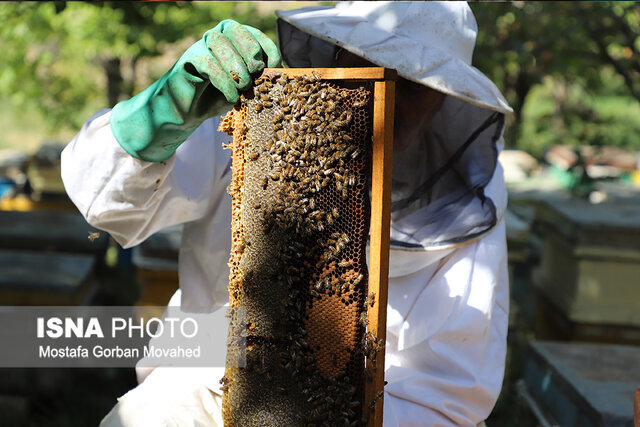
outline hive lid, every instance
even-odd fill
[[[640,251],[640,199],[624,199],[609,203],[593,204],[581,199],[554,199],[544,201],[540,204],[536,212],[536,221],[543,224],[577,246],[589,246],[605,248],[615,248],[635,251]]]
[[[5,251],[0,251],[0,288],[4,289],[33,290],[54,290],[62,292],[74,292],[77,287],[81,286],[91,273],[95,262],[92,256],[77,254],[57,254]]]
[[[100,233],[100,236],[92,241],[88,239],[89,233],[99,231],[87,223],[80,213],[70,212],[30,211],[26,212],[16,211],[0,211],[0,248],[7,249],[41,250],[68,252],[91,253],[97,254],[104,253],[108,244],[108,236],[104,233]]]
[[[545,342],[531,342],[525,366],[525,381],[528,390],[539,403],[550,412],[558,423],[563,426],[606,426],[611,427],[633,425],[632,412],[634,392],[640,382],[640,348],[631,346]]]

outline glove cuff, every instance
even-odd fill
[[[122,101],[115,106],[111,112],[110,123],[111,130],[116,140],[125,151],[137,159],[153,162],[163,161],[171,157],[177,149],[199,125],[201,121],[194,123],[186,123],[180,113],[166,96],[157,96],[156,92],[162,92],[163,78],[129,100]],[[157,114],[162,112],[166,114]]]

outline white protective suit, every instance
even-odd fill
[[[431,132],[405,153],[394,154],[394,201],[399,207],[392,216],[392,247],[390,253],[390,268],[384,408],[384,426],[472,426],[483,421],[493,408],[501,387],[506,349],[508,298],[507,259],[503,216],[506,206],[506,193],[501,168],[495,159],[502,146],[502,121],[485,132],[475,132],[493,111],[509,112],[503,100],[472,89],[464,94],[468,98],[477,95],[475,101],[457,95],[453,86],[439,114],[434,118]],[[227,286],[230,243],[231,201],[225,190],[231,179],[230,152],[221,148],[230,138],[217,130],[219,118],[207,119],[166,162],[154,163],[137,160],[124,151],[114,137],[109,126],[110,112],[106,109],[89,119],[62,154],[62,174],[67,192],[90,224],[110,233],[124,248],[137,245],[152,234],[170,225],[185,224],[179,262],[180,288],[170,303],[181,304],[184,310],[221,308],[228,302]],[[221,425],[219,382],[224,369],[206,368],[159,368],[139,372],[140,386],[126,394],[102,422],[105,426]],[[442,185],[424,185],[434,170],[444,166]],[[448,230],[432,242],[426,231],[431,223]],[[443,215],[454,218],[462,212],[460,221],[441,221]],[[451,184],[457,175],[466,177],[457,185]],[[471,217],[462,228],[454,225]],[[403,204],[408,195],[416,196]]]

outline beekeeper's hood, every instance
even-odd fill
[[[448,95],[440,112],[433,119],[430,130],[422,138],[428,143],[413,143],[407,150],[394,153],[391,238],[397,244],[409,248],[428,248],[449,246],[483,234],[495,225],[503,209],[483,193],[495,171],[504,123],[504,114],[511,114],[512,110],[496,86],[471,64],[477,29],[476,21],[468,5],[462,2],[345,2],[333,7],[312,7],[289,11],[278,11],[278,39],[284,62],[290,67],[332,67],[337,46],[380,66],[396,69],[401,77],[425,85]]]

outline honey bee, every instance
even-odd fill
[[[367,100],[365,99],[363,100],[357,101],[352,104],[354,108],[359,108],[363,107],[367,104]]]
[[[368,296],[365,301],[365,305],[372,307],[375,305],[375,295],[372,291]]]
[[[372,409],[374,408],[378,400],[384,395],[384,391],[379,391],[374,398],[369,404],[369,408]]]
[[[89,231],[88,234],[88,239],[92,242],[99,238],[100,236],[100,232],[93,232]]]
[[[329,175],[334,172],[334,168],[329,168],[331,169],[327,169],[323,171],[323,173],[325,176]]]
[[[262,178],[261,182],[261,186],[263,190],[266,190],[269,182],[268,178],[266,176]]]
[[[284,117],[284,113],[281,111],[274,116],[272,120],[274,124],[280,122]]]
[[[350,260],[345,260],[347,261],[342,261],[338,263],[338,266],[342,268],[347,268],[352,266],[353,264],[354,263]]]

